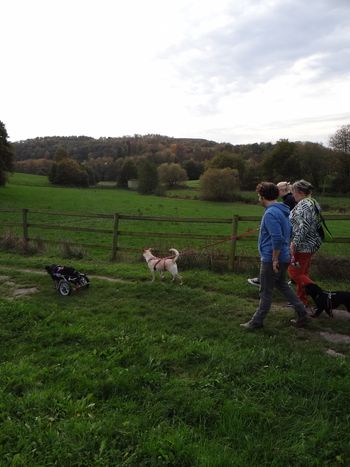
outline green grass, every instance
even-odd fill
[[[262,216],[262,208],[256,204],[238,203],[221,203],[187,199],[152,196],[145,196],[129,190],[96,188],[86,189],[62,188],[49,186],[46,177],[23,174],[14,174],[7,186],[0,189],[2,208],[23,208],[88,213],[112,214],[116,212],[123,214],[202,218],[224,218],[231,219],[234,214],[258,216]],[[155,233],[176,233],[181,232],[190,234],[223,235],[229,239],[232,234],[231,224],[188,224],[173,222],[164,223],[129,221],[121,221],[120,230],[136,232],[148,232],[150,236],[144,236],[140,238],[121,236],[119,246],[123,248],[137,248],[139,252],[144,247],[158,248],[163,255],[169,248],[176,246],[179,250],[202,249],[213,241],[189,239],[160,239]],[[56,239],[87,243],[97,243],[111,249],[111,234],[78,233],[30,228],[30,236],[51,239]],[[46,223],[70,226],[93,227],[112,229],[113,220],[79,219],[65,216],[57,217],[30,214],[29,222]],[[238,243],[237,254],[256,256],[256,235]],[[350,244],[337,244],[327,243],[322,248],[323,253],[347,256],[350,252]],[[329,226],[334,236],[350,236],[350,225],[348,221],[329,222]],[[1,221],[21,222],[21,213],[0,213]],[[258,222],[239,222],[239,233],[258,226]],[[89,255],[105,257],[109,255],[109,251],[93,248],[88,250]],[[326,198],[330,207],[335,200],[344,206],[348,206],[348,200],[344,198]],[[214,248],[228,252],[229,240]],[[256,193],[243,192],[242,196],[252,199],[256,198]],[[189,182],[191,191],[196,192],[197,182]],[[21,227],[17,227],[17,234],[22,234]],[[6,228],[0,223],[0,233]]]
[[[180,286],[169,281],[151,283],[149,272],[139,254],[133,263],[111,263],[93,249],[83,259],[66,261],[91,276],[91,288],[64,298],[59,296],[43,268],[47,263],[66,262],[57,248],[34,255],[0,251],[0,464],[23,466],[221,466],[297,466],[350,465],[350,443],[348,405],[350,386],[350,344],[328,343],[320,332],[350,334],[350,318],[329,320],[325,315],[313,321],[307,330],[298,330],[288,325],[292,312],[278,295],[262,331],[246,333],[238,325],[250,318],[258,302],[258,290],[247,283],[245,274],[216,274],[207,270],[181,270],[185,285]],[[229,217],[234,213],[261,215],[261,208],[253,205],[218,203],[144,196],[122,190],[93,189],[83,190],[54,188],[46,185],[45,180],[17,173],[0,193],[3,207],[110,213],[116,212],[199,217]],[[325,288],[349,289],[349,277],[345,274],[343,279],[329,276],[320,283]],[[14,292],[20,288],[37,288],[36,293],[14,299]],[[330,348],[343,357],[332,357],[325,353]],[[217,233],[217,229],[208,224],[203,231]],[[167,223],[167,229],[177,231],[176,223]],[[256,242],[245,242],[255,248]],[[35,272],[22,272],[32,267]],[[113,278],[113,282],[98,277]]]
[[[15,173],[10,175],[9,180],[9,184],[12,185],[35,186],[46,187],[51,186],[47,176],[35,175],[31,174],[19,173]]]
[[[174,285],[168,280],[151,284],[146,265],[114,265],[114,277],[121,277],[125,282],[113,283],[93,278],[90,289],[62,298],[54,290],[48,275],[19,273],[4,266],[0,267],[0,376],[1,412],[0,457],[3,465],[42,465],[221,466],[348,465],[350,461],[350,439],[347,407],[350,384],[349,345],[329,344],[320,337],[319,331],[350,332],[350,320],[330,320],[325,317],[313,322],[308,330],[298,330],[289,326],[290,312],[279,298],[267,319],[265,329],[254,333],[245,333],[238,325],[250,317],[257,303],[257,290],[246,283],[246,277],[214,274],[206,271],[184,271],[184,286]],[[19,287],[37,287],[38,293],[13,300],[13,291]],[[333,358],[324,353],[329,347],[344,354],[344,358]]]

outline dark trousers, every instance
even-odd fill
[[[275,273],[272,267],[272,262],[262,262],[260,268],[260,299],[258,308],[252,318],[253,323],[262,324],[271,307],[273,290],[275,288],[281,292],[287,300],[289,302],[293,305],[295,311],[299,318],[305,317],[307,313],[304,305],[298,298],[294,292],[289,286],[286,279],[286,276],[289,263],[279,263],[279,271]]]

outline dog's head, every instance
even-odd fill
[[[328,299],[327,292],[325,291],[315,283],[308,283],[310,284],[304,285],[304,287],[306,294],[311,296],[317,306],[317,310],[313,313],[312,317],[316,317],[320,315],[323,310],[330,316],[328,317],[333,317],[332,306],[331,300]]]
[[[143,251],[143,256],[146,260],[152,257],[153,256],[152,251],[152,249],[150,248],[145,248]]]
[[[318,284],[313,283],[309,283],[309,284],[304,285],[304,287],[306,294],[311,296],[314,300],[317,300],[318,298],[323,292],[322,288],[317,285]]]
[[[57,267],[57,265],[55,264],[51,264],[53,265],[45,266],[45,270],[50,274],[52,274],[55,270]]]

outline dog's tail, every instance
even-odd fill
[[[180,255],[179,251],[174,248],[172,248],[168,250],[172,252],[175,254],[175,257],[171,260],[175,263],[179,257]]]

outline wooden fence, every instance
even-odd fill
[[[117,213],[111,214],[101,214],[51,211],[47,210],[31,210],[24,208],[22,209],[0,209],[0,214],[7,213],[18,215],[18,219],[7,219],[0,222],[1,227],[15,227],[22,231],[23,240],[27,242],[39,239],[44,242],[57,244],[68,243],[74,246],[108,248],[111,253],[111,259],[116,260],[117,252],[125,250],[132,251],[140,251],[135,248],[120,248],[119,243],[121,237],[130,237],[170,239],[181,238],[205,240],[207,247],[225,242],[229,243],[228,262],[229,270],[233,270],[237,255],[237,240],[257,240],[258,224],[262,216],[240,216],[235,214],[230,218],[161,217],[153,216],[129,215]],[[193,228],[190,232],[145,232],[129,230],[122,230],[122,225],[124,221],[153,222],[158,224],[170,222],[196,224],[225,224],[230,226],[230,235],[216,235],[195,233]],[[56,240],[40,237],[32,237],[30,233],[31,229],[47,230],[52,229],[61,232],[67,231],[110,235],[110,240],[108,244],[79,242],[74,242],[67,238]],[[92,220],[96,223],[100,222],[107,223],[107,228],[76,226],[64,225],[60,223],[49,223],[47,219],[52,218],[75,218],[79,220],[86,219]],[[350,215],[324,215],[325,219],[329,221],[350,221]],[[239,228],[243,222],[256,223],[256,229],[245,229],[239,234]],[[332,243],[350,243],[350,237],[332,237]],[[36,222],[29,218],[35,215],[43,216],[46,222]]]

